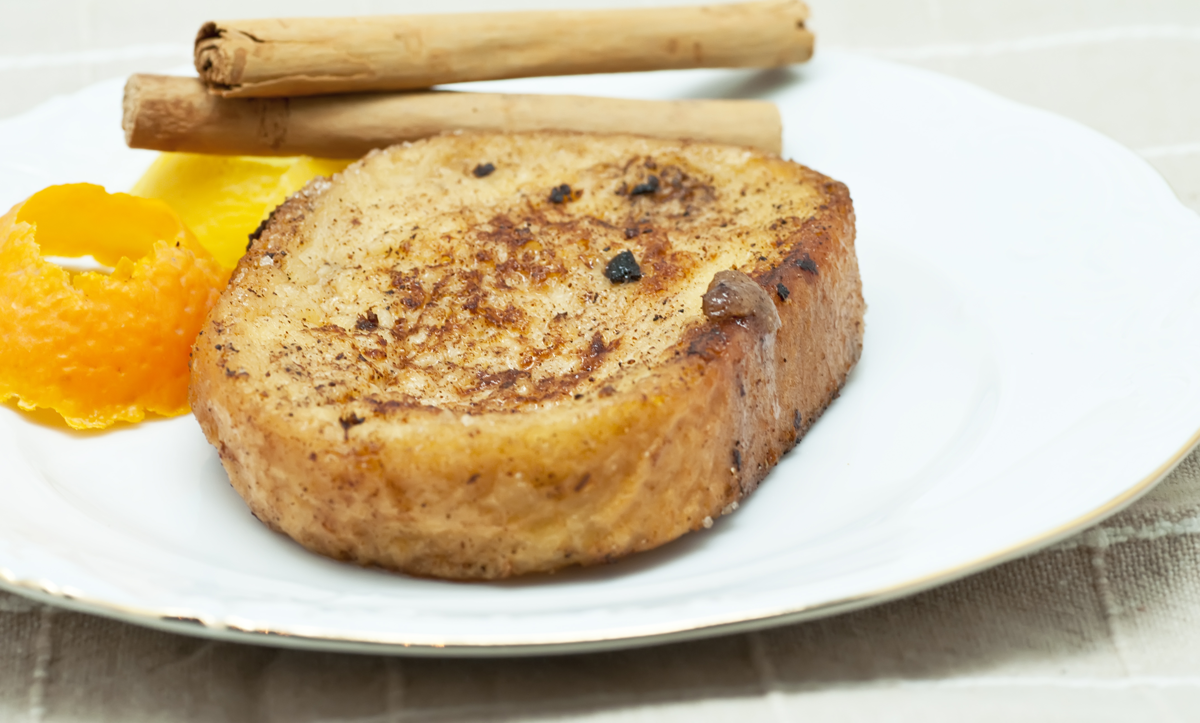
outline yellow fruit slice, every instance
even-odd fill
[[[174,209],[203,245],[225,268],[232,268],[244,253],[250,235],[274,208],[317,175],[329,176],[342,170],[353,161],[294,157],[279,158],[205,155],[182,153],[162,153],[131,190],[134,195],[163,200]]]
[[[121,194],[107,194],[102,187],[87,183],[47,187],[0,217],[0,369],[0,402],[15,397],[21,409],[52,408],[73,428],[101,428],[119,421],[140,422],[147,411],[169,416],[188,412],[189,351],[204,319],[226,282],[229,271],[218,264],[164,202]],[[94,271],[73,273],[45,259],[43,255],[70,257],[90,256],[113,269],[110,275]]]

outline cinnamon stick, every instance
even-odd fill
[[[506,78],[708,67],[777,67],[811,58],[814,37],[804,26],[809,11],[801,0],[769,0],[728,5],[642,9],[247,20],[208,22],[199,31],[195,45],[195,68],[213,92],[226,97],[271,97],[426,88],[437,84]]]
[[[778,154],[781,149],[781,121],[777,108],[769,102],[745,100],[697,100],[653,101],[553,95],[514,95],[431,91],[407,93],[368,93],[294,98],[226,99],[212,96],[197,78],[134,74],[125,87],[123,122],[127,143],[131,148],[233,155],[303,155],[352,159],[372,149],[435,135],[448,130],[521,131],[553,129],[603,133],[628,133],[665,138],[681,138],[747,146]]]

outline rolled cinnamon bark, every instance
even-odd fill
[[[195,68],[214,93],[227,97],[275,97],[367,91],[419,89],[446,83],[506,78],[707,67],[775,67],[810,59],[814,36],[803,26],[809,11],[801,0],[771,0],[728,5],[645,9],[247,20],[208,22],[200,29],[195,45]]]
[[[123,122],[127,143],[131,148],[233,155],[307,155],[332,158],[353,158],[375,149],[452,130],[521,131],[553,129],[603,133],[628,133],[665,138],[684,138],[753,147],[777,154],[781,149],[781,121],[777,108],[769,102],[744,100],[700,100],[654,101],[551,95],[515,95],[449,92],[371,93],[292,98],[226,99],[212,96],[197,78],[134,74],[125,87]]]

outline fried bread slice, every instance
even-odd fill
[[[191,403],[206,435],[217,448],[232,483],[260,520],[325,556],[424,576],[484,580],[608,561],[666,543],[735,509],[835,397],[861,352],[864,307],[854,246],[854,216],[847,187],[798,164],[740,147],[617,136],[539,133],[447,135],[372,153],[331,180],[317,179],[278,208],[254,240],[194,346]]]

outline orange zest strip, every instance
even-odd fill
[[[122,194],[107,194],[102,187],[86,183],[46,187],[0,218],[0,402],[15,397],[21,409],[54,408],[73,429],[102,428],[119,421],[140,422],[147,412],[168,416],[186,413],[189,351],[205,317],[227,281],[228,271],[215,261],[165,202]],[[73,273],[43,258],[89,256],[114,270],[110,275],[95,271]]]

